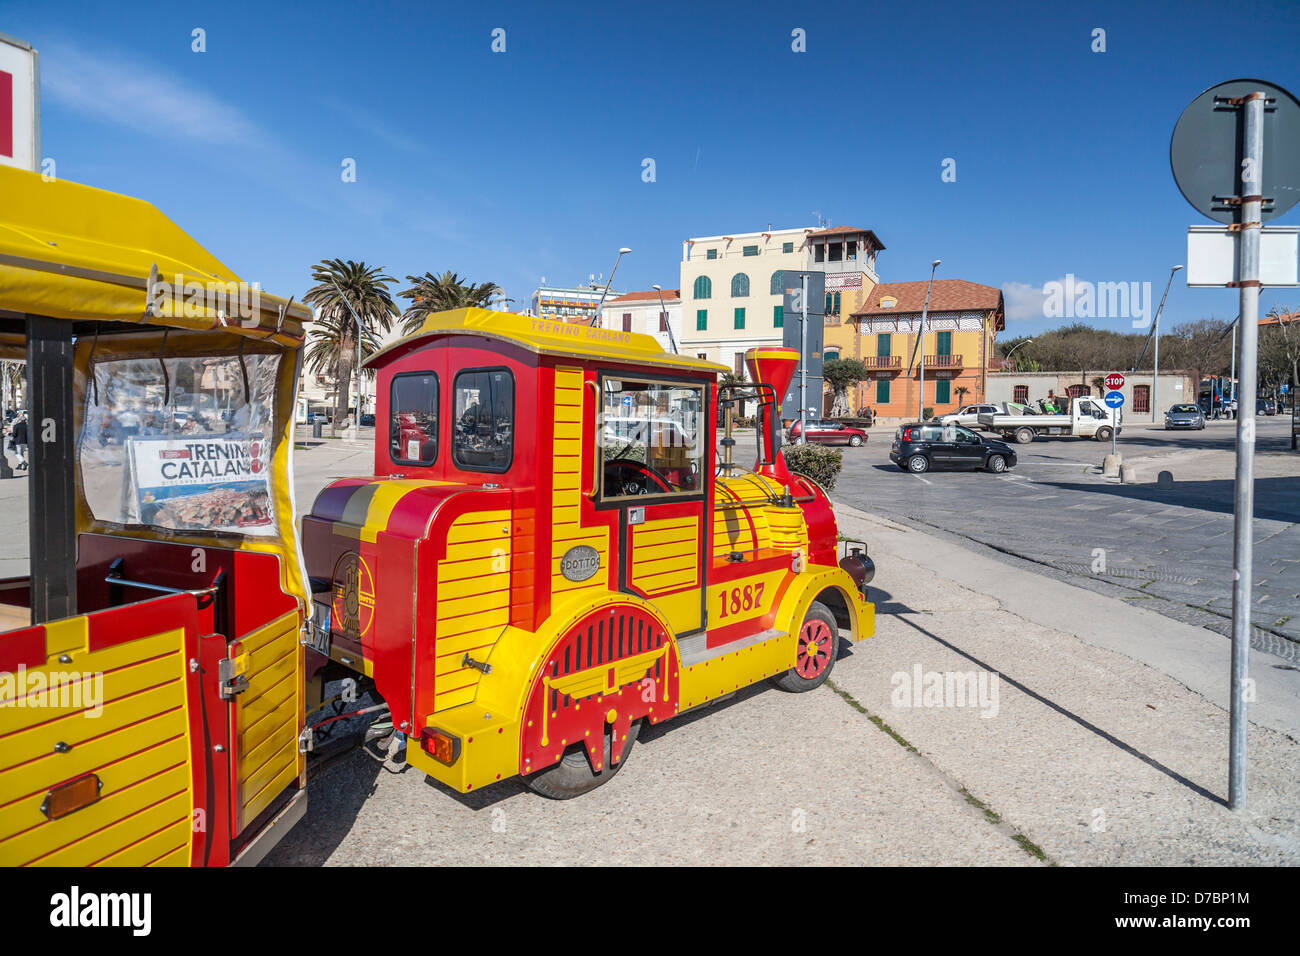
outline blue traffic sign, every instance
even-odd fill
[[[1123,393],[1119,391],[1110,391],[1104,397],[1104,401],[1107,406],[1111,408],[1119,408],[1123,406],[1125,402],[1125,398]]]

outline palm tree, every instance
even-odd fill
[[[336,383],[334,426],[336,431],[346,412],[359,331],[357,325],[361,323],[360,337],[364,346],[367,338],[377,341],[377,330],[390,331],[393,319],[400,314],[388,288],[396,279],[383,273],[382,267],[369,267],[363,262],[327,258],[312,267],[312,277],[316,283],[304,296],[304,301],[316,308],[321,335],[314,335],[306,360],[312,370],[334,375]],[[357,421],[362,413],[360,374],[357,378]]]
[[[407,281],[411,283],[411,287],[399,293],[400,297],[410,299],[411,303],[402,314],[403,322],[402,331],[405,336],[417,332],[429,314],[458,308],[475,307],[484,308],[502,298],[503,290],[492,281],[474,285],[452,271],[445,271],[440,277],[428,272],[421,276],[407,276]]]
[[[355,345],[344,345],[356,325],[349,320],[347,329],[333,319],[322,319],[311,324],[304,356],[304,366],[307,371],[333,379],[337,383],[350,381],[339,375],[341,355],[355,356]],[[380,349],[380,339],[369,329],[365,329],[361,343],[363,360]],[[364,369],[365,378],[372,381],[375,373],[373,369]]]

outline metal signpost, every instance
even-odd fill
[[[781,397],[781,418],[800,420],[800,444],[804,443],[802,432],[809,412],[808,395],[818,396],[819,406],[815,411],[820,415],[820,397],[823,391],[822,367],[824,330],[825,273],[819,271],[797,272],[785,270],[782,277],[783,297],[783,311],[782,346],[799,350],[801,357],[797,380],[787,394]],[[797,329],[792,320],[798,316]]]
[[[1123,388],[1126,380],[1122,373],[1115,372],[1107,375],[1104,381],[1105,387],[1109,390],[1103,401],[1110,407],[1122,410],[1124,403],[1124,396],[1119,390]],[[1119,415],[1123,415],[1121,410],[1111,428],[1112,455],[1116,454],[1117,447],[1116,443],[1119,426]],[[1112,396],[1118,396],[1118,402],[1112,402]]]
[[[1233,80],[1204,91],[1184,110],[1171,137],[1170,158],[1173,175],[1185,198],[1207,217],[1230,225],[1228,231],[1236,246],[1236,278],[1221,285],[1240,289],[1240,347],[1235,494],[1229,786],[1229,807],[1242,810],[1246,805],[1247,713],[1252,572],[1253,462],[1256,423],[1258,302],[1261,280],[1261,236],[1263,221],[1284,213],[1300,199],[1300,103],[1286,89],[1258,80]],[[1189,229],[1189,285],[1204,284],[1192,271],[1192,233]]]

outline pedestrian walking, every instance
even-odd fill
[[[28,470],[28,424],[25,412],[20,411],[14,422],[12,433],[12,440],[16,454],[20,460],[17,469]]]

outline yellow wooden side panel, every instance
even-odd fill
[[[295,610],[242,638],[243,650],[249,655],[248,688],[235,698],[234,716],[237,745],[237,796],[235,832],[241,832],[298,776],[301,768],[297,740],[301,727],[303,670],[303,656],[298,637],[299,619]]]
[[[512,512],[506,508],[458,516],[448,531],[446,557],[438,563],[435,635],[435,680],[434,713],[472,701],[482,672],[463,663],[466,655],[479,663],[486,660],[498,636],[509,622]]]
[[[87,649],[87,620],[85,616],[52,623],[46,627],[47,664],[0,678],[0,865],[50,865],[83,866],[120,861],[189,863],[193,802],[186,690],[187,661],[183,628],[149,635],[90,653]],[[98,801],[50,821],[40,809],[51,787],[90,773],[97,774],[102,784]],[[59,654],[69,654],[71,662],[58,662]]]
[[[701,530],[701,518],[692,516],[651,521],[632,527],[630,584],[649,596],[698,586]]]

